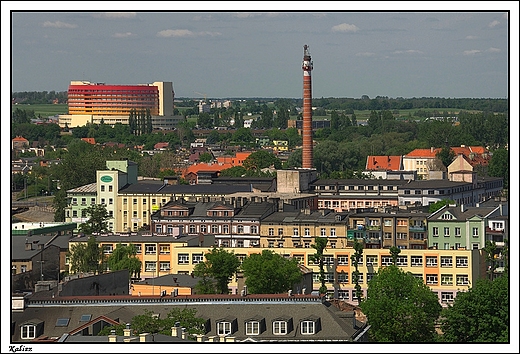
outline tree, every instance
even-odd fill
[[[114,271],[121,270],[125,269],[129,271],[129,276],[139,278],[141,269],[142,263],[137,256],[137,250],[134,244],[122,245],[120,242],[109,256],[108,255],[107,262],[110,270]]]
[[[252,153],[243,161],[243,166],[246,170],[253,171],[257,173],[262,169],[272,166],[276,169],[281,169],[281,161],[272,153],[265,150],[261,150]]]
[[[72,244],[68,253],[71,272],[76,273],[85,273],[92,272],[95,274],[101,272],[101,262],[103,258],[103,251],[94,236],[90,236],[87,243],[82,243]]]
[[[446,205],[455,204],[455,201],[446,199],[442,200],[440,200],[434,203],[429,205],[428,211],[430,214],[440,209]]]
[[[310,246],[316,250],[316,254],[310,256],[311,261],[319,264],[320,273],[319,277],[321,284],[319,291],[321,294],[325,294],[327,290],[325,283],[325,277],[324,264],[323,260],[324,256],[323,253],[327,244],[328,239],[323,237],[315,237],[315,242]]]
[[[490,161],[489,162],[488,170],[488,174],[493,177],[504,177],[504,187],[506,188],[508,187],[509,173],[509,151],[503,148],[499,148],[494,151]]]
[[[240,261],[234,253],[235,252],[229,252],[221,248],[214,247],[210,252],[205,254],[206,261],[197,264],[194,268],[194,275],[198,277],[206,278],[213,278],[216,282],[214,290],[218,293],[223,294],[229,294],[228,284],[232,277],[237,271],[240,265]]]
[[[213,160],[213,156],[212,154],[208,152],[205,152],[199,155],[199,161],[204,163],[208,163],[212,161]]]
[[[494,280],[484,279],[478,279],[473,286],[466,292],[458,292],[453,304],[444,310],[442,314],[441,329],[443,333],[442,340],[446,342],[509,342],[509,300],[508,275],[498,277]]]
[[[172,332],[171,328],[177,326],[184,328],[189,334],[204,334],[204,330],[205,320],[200,317],[196,317],[196,310],[185,308],[181,309],[173,307],[165,318],[156,317],[151,310],[144,310],[143,314],[134,316],[131,321],[131,327],[132,331],[131,335],[135,336],[144,333],[150,333],[154,334],[158,333],[171,336]],[[120,336],[124,334],[123,330],[126,328],[126,323],[113,326],[106,326],[96,334],[100,336],[108,336],[114,328],[115,334]]]
[[[443,166],[447,168],[453,161],[455,157],[453,150],[449,147],[444,146],[436,155],[436,157],[442,162]]]
[[[355,252],[353,255],[353,259],[355,270],[353,273],[353,282],[355,285],[356,292],[356,296],[358,300],[358,306],[361,302],[361,300],[362,294],[361,286],[359,283],[359,276],[360,272],[358,270],[358,266],[361,260],[362,260],[363,248],[363,243],[358,242],[356,237],[355,239],[354,237],[354,248]]]
[[[246,279],[245,283],[248,287],[248,292],[259,294],[273,294],[282,293],[292,288],[293,285],[301,280],[302,276],[298,265],[298,261],[294,258],[286,258],[270,250],[263,250],[261,254],[254,253],[245,258],[242,263],[242,269]]]
[[[379,270],[368,284],[367,293],[367,298],[362,301],[360,306],[366,316],[371,327],[370,333],[373,340],[377,342],[431,342],[436,338],[435,323],[438,318],[442,308],[439,303],[437,296],[422,280],[417,278],[410,273],[406,273],[393,264]]]
[[[393,266],[397,264],[397,260],[398,256],[401,251],[398,247],[394,246],[391,246],[389,250],[390,254],[391,254]]]
[[[95,204],[90,206],[85,209],[86,213],[89,217],[89,218],[86,222],[79,225],[79,230],[86,234],[99,233],[108,232],[108,225],[107,220],[109,217],[109,215],[104,204]]]

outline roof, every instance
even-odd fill
[[[368,156],[366,164],[366,170],[390,170],[397,171],[401,170],[401,162],[402,156]]]
[[[73,331],[87,322],[80,321],[83,315],[89,315],[92,320],[102,316],[116,320],[121,323],[131,323],[134,316],[142,314],[147,310],[164,318],[175,307],[186,309],[195,309],[197,317],[201,317],[207,320],[207,336],[217,336],[217,322],[223,320],[233,322],[230,335],[238,341],[250,339],[255,342],[286,341],[350,341],[363,330],[363,325],[348,314],[340,311],[322,298],[314,295],[260,294],[243,295],[197,295],[172,297],[146,296],[137,297],[128,296],[56,298],[32,302],[28,296],[29,306],[22,312],[12,312],[12,320],[14,329],[12,338],[20,341],[20,325],[28,320],[36,318],[44,322],[44,336],[58,338],[65,334]],[[245,323],[251,320],[260,321],[262,324],[259,335],[247,335]],[[275,320],[289,321],[286,335],[273,335],[273,324]],[[300,324],[302,320],[315,321],[315,334],[302,334]],[[69,319],[66,326],[55,326],[58,318]]]
[[[189,172],[197,174],[200,171],[212,171],[219,172],[225,169],[227,169],[233,167],[234,165],[230,163],[210,163],[212,164],[204,163],[200,163],[189,166],[187,169],[186,168],[183,172],[183,176],[186,176]]]
[[[170,274],[166,275],[153,278],[153,286],[177,286],[194,288],[197,283],[199,282],[200,278],[185,274]],[[149,285],[152,279],[147,279],[134,284],[141,285]]]
[[[97,183],[94,182],[89,184],[74,188],[67,191],[67,193],[81,193],[79,194],[86,193],[96,193],[97,191]]]
[[[21,142],[27,142],[29,141],[25,138],[21,136],[17,136],[11,140],[14,142],[18,141]]]

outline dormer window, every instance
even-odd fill
[[[236,318],[232,317],[227,317],[216,322],[217,328],[217,334],[220,336],[230,335],[231,334],[237,330],[237,322]]]
[[[320,318],[315,316],[310,316],[310,317],[302,319],[300,323],[300,330],[302,335],[312,335],[317,333],[320,329]]]
[[[285,321],[274,321],[273,324],[273,334],[278,335],[286,335],[287,333],[287,322]]]
[[[32,324],[26,324],[28,325],[23,325],[21,328],[21,339],[34,339],[36,336],[36,326]]]
[[[446,213],[442,215],[442,219],[447,220],[451,220],[453,219],[453,215],[448,213]]]

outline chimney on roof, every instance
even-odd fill
[[[432,154],[434,151],[434,147],[431,147],[430,150]]]
[[[132,329],[131,331],[130,323],[127,323],[125,328],[123,329],[123,333],[124,337],[130,337],[131,335]]]

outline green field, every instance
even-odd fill
[[[68,114],[68,105],[66,104],[16,104],[12,106],[12,112],[17,108],[24,110],[29,111],[31,110],[35,112],[35,116],[41,115],[43,117],[53,116],[57,114]]]

